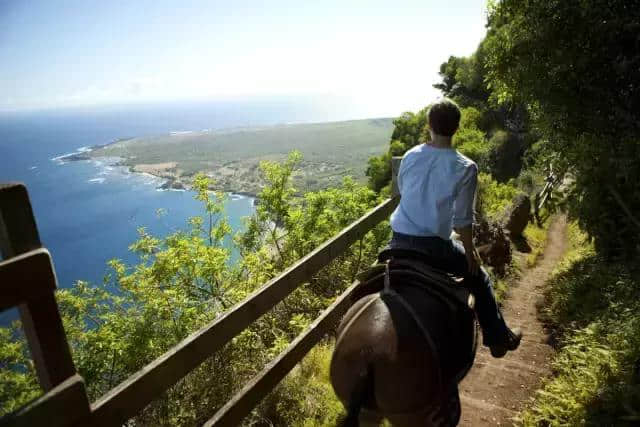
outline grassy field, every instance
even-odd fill
[[[122,162],[134,171],[150,173],[167,178],[175,187],[183,183],[188,185],[191,177],[198,172],[205,172],[215,179],[217,188],[227,191],[255,193],[260,189],[259,166],[261,160],[283,160],[292,149],[301,151],[304,158],[300,174],[296,178],[296,186],[302,190],[313,190],[327,187],[340,182],[343,176],[350,175],[360,181],[364,181],[367,159],[373,155],[378,155],[386,150],[393,128],[392,118],[383,118],[325,123],[282,125],[260,128],[182,133],[129,139],[96,149],[89,154],[93,157],[114,156],[122,158]]]

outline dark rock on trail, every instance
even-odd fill
[[[531,217],[531,202],[529,196],[525,194],[519,194],[516,198],[512,206],[507,213],[505,227],[509,232],[512,237],[516,237],[521,236]]]

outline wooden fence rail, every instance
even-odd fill
[[[306,282],[379,223],[388,218],[398,201],[397,196],[386,200],[259,289],[227,312],[181,342],[104,395],[93,404],[88,404],[83,380],[76,373],[53,294],[56,285],[54,272],[48,252],[41,247],[26,190],[22,185],[0,185],[0,247],[3,257],[0,267],[0,310],[19,303],[30,307],[26,314],[20,313],[45,395],[18,411],[0,419],[0,426],[32,425],[38,421],[51,427],[76,425],[109,426],[122,425],[278,303],[299,286]],[[352,284],[311,326],[308,330],[295,339],[283,353],[274,360],[208,421],[206,425],[237,425],[267,393],[275,387],[278,383],[331,328],[348,307],[350,296],[357,284]],[[36,273],[28,273],[24,266],[28,263],[40,265]],[[394,158],[394,173],[400,161]]]
[[[76,373],[58,309],[54,294],[57,282],[50,255],[46,249],[42,248],[27,191],[24,185],[16,183],[0,184],[0,251],[2,255],[0,268],[0,311],[18,305],[22,323],[41,387],[45,391],[49,391]]]
[[[262,315],[281,301],[301,284],[309,280],[322,268],[327,265],[353,243],[360,239],[377,224],[387,218],[395,205],[395,199],[388,199],[345,229],[338,235],[319,247],[220,317],[190,336],[123,382],[92,405],[92,417],[96,425],[112,426],[122,423],[140,411],[155,398],[159,396]]]

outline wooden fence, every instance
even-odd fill
[[[545,185],[542,190],[535,195],[533,206],[534,211],[533,214],[537,224],[541,226],[545,219],[541,218],[540,212],[547,201],[551,199],[554,189],[557,184],[562,178],[563,174],[558,174],[554,173],[553,169],[553,165],[550,163],[548,167],[548,173],[545,179]]]
[[[20,184],[2,184],[0,188],[0,250],[2,254],[0,265],[0,310],[18,306],[25,333],[44,395],[19,410],[0,419],[0,427],[45,425],[49,427],[82,425],[101,426],[120,426],[139,412],[302,284],[306,282],[379,223],[388,218],[399,200],[395,196],[383,202],[282,273],[264,285],[243,301],[141,369],[93,403],[89,404],[83,379],[76,372],[54,295],[57,283],[50,255],[41,245],[26,188]],[[354,283],[275,359],[224,405],[205,425],[210,426],[236,426],[251,411],[336,323],[348,308],[350,297],[358,283]],[[394,196],[397,192],[395,177],[400,159],[395,157],[392,163]]]

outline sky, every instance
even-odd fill
[[[439,81],[438,68],[450,55],[463,56],[472,54],[485,34],[486,0],[407,1],[347,0],[242,1],[92,0],[71,1],[0,0],[0,111],[8,111],[204,99],[225,99],[243,97],[326,95],[348,97],[364,105],[372,117],[419,109],[440,94],[431,86]]]

